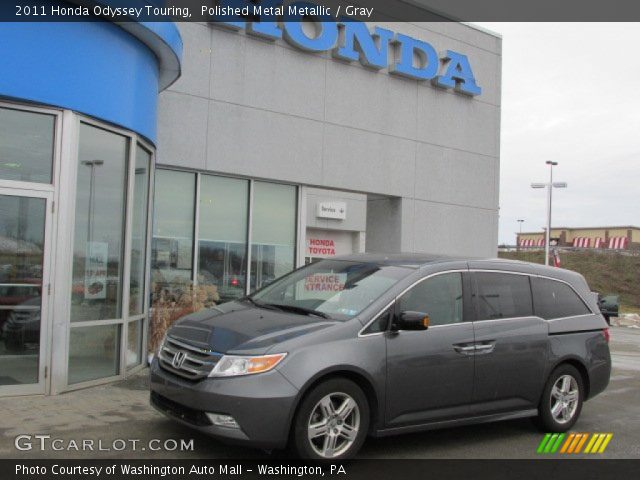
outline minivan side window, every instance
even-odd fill
[[[452,272],[431,277],[417,284],[402,296],[398,302],[398,312],[413,311],[426,313],[430,318],[430,326],[458,323],[463,322],[463,300],[462,275],[458,272]]]
[[[532,282],[534,301],[535,314],[540,317],[547,320],[588,314],[592,313],[582,300],[570,286],[562,282],[544,278],[533,277]]]
[[[503,273],[489,273],[479,272],[474,274],[476,282],[477,294],[477,320],[490,320],[495,319],[533,316],[533,308],[529,276]]]

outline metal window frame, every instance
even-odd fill
[[[166,165],[156,165],[155,170],[171,171],[181,173],[191,173],[195,175],[194,213],[192,251],[192,267],[191,280],[195,288],[198,283],[199,268],[200,216],[200,208],[202,176],[209,176],[248,181],[248,190],[246,226],[246,247],[245,254],[246,258],[245,295],[251,294],[252,255],[253,235],[253,220],[255,189],[255,183],[259,182],[290,186],[296,189],[295,217],[296,225],[294,229],[293,262],[294,270],[304,263],[304,251],[300,249],[300,239],[304,237],[305,229],[302,202],[304,195],[302,186],[285,182],[260,179],[239,175],[233,175],[211,171],[189,169]],[[152,230],[150,236],[152,242],[153,234]],[[149,265],[149,272],[152,266]]]
[[[69,289],[64,289],[61,295],[69,298],[59,298],[59,310],[55,316],[64,319],[64,338],[52,342],[52,350],[57,352],[56,361],[52,361],[52,365],[56,365],[55,373],[52,368],[51,393],[70,391],[111,382],[128,377],[146,366],[146,351],[145,347],[148,336],[150,279],[150,266],[153,186],[155,177],[155,147],[138,134],[71,111],[65,111],[66,120],[65,129],[67,145],[66,154],[66,176],[63,183],[69,187],[60,190],[61,200],[59,213],[67,218],[59,219],[67,234],[67,251],[72,252],[74,240],[79,146],[81,125],[85,124],[126,138],[128,146],[124,198],[123,246],[121,261],[123,265],[120,282],[121,298],[118,318],[72,322],[70,317],[71,309],[71,297]],[[107,325],[119,325],[119,345],[117,375],[70,384],[68,376],[71,330],[75,328],[104,326]],[[147,226],[146,236],[145,269],[143,314],[129,315],[133,205],[135,190],[135,159],[138,145],[150,154],[150,166],[146,202]],[[127,368],[126,355],[128,343],[128,324],[142,320],[142,348],[139,364]],[[73,281],[73,259],[72,255],[60,269],[61,284],[71,286]]]
[[[39,198],[45,200],[45,220],[43,263],[40,343],[38,373],[38,382],[31,384],[8,385],[0,387],[0,397],[5,396],[47,394],[51,392],[53,343],[55,311],[55,285],[56,259],[51,253],[58,250],[58,224],[59,206],[58,197],[64,149],[63,139],[64,125],[64,110],[4,100],[0,100],[0,107],[25,112],[50,115],[54,118],[54,127],[52,148],[51,183],[34,182],[0,179],[0,193],[4,195],[15,196],[23,198]]]

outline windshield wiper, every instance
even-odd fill
[[[282,309],[277,306],[273,304],[263,303],[265,302],[258,301],[248,296],[243,299],[244,300],[257,307],[260,308],[277,311],[282,311]]]
[[[307,308],[298,306],[283,304],[263,304],[268,305],[277,309],[307,315],[312,315],[327,319],[331,319],[333,318],[326,313]]]

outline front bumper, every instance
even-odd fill
[[[151,365],[150,382],[152,406],[169,417],[199,431],[228,442],[244,444],[261,448],[284,448],[287,443],[291,418],[295,407],[298,391],[276,370],[262,374],[223,378],[209,378],[196,382],[186,380],[162,369],[155,358]],[[210,412],[232,416],[241,428],[232,428],[213,425],[204,412]]]

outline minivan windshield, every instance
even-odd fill
[[[335,260],[322,260],[295,271],[252,295],[247,299],[258,307],[274,309],[338,320],[347,320],[357,315],[401,279],[410,274],[412,270],[408,268],[363,262]]]

